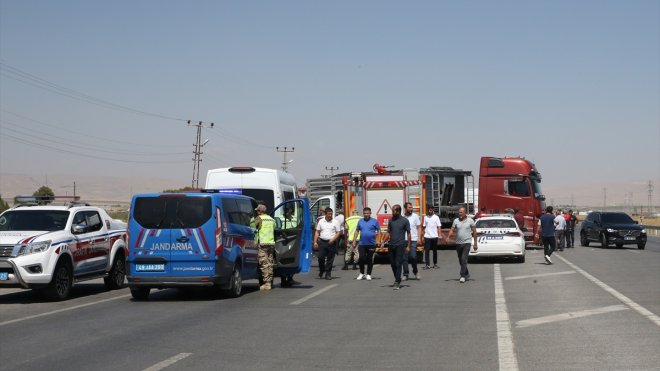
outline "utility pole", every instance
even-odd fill
[[[194,189],[199,189],[199,176],[201,157],[201,149],[208,141],[208,139],[201,144],[201,132],[203,127],[213,128],[214,123],[210,123],[208,126],[204,126],[204,122],[200,121],[196,124],[191,124],[191,120],[187,121],[189,127],[192,126],[197,128],[196,139],[195,143],[193,144],[194,148],[193,168],[192,183],[191,187]]]
[[[607,188],[603,188],[603,209],[605,209],[607,202],[606,203],[607,199]]]
[[[649,179],[648,186],[648,212],[650,215],[653,211],[652,210],[652,204],[653,186],[653,182],[650,180]]]
[[[326,166],[325,169],[329,171],[330,171],[331,175],[330,177],[331,183],[330,182],[331,188],[331,193],[333,196],[333,198],[335,194],[334,175],[334,171],[339,169],[339,167],[337,166],[329,166],[331,167]]]
[[[283,153],[282,171],[287,172],[289,162],[293,161],[292,160],[288,162],[287,161],[287,153],[292,153],[295,151],[295,147],[291,147],[289,150],[289,148],[285,146],[286,147],[276,147],[276,151],[279,152]]]

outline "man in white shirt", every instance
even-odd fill
[[[438,240],[443,238],[441,224],[439,217],[434,214],[434,209],[432,205],[427,205],[427,215],[424,219],[423,225],[424,231],[424,253],[425,265],[423,269],[430,269],[430,251],[433,251],[433,268],[439,268],[437,264],[437,250]]]
[[[564,249],[565,234],[566,226],[566,221],[561,211],[557,209],[556,216],[554,220],[555,228],[555,237],[557,245],[558,251],[563,251]]]
[[[410,235],[411,239],[410,250],[408,254],[404,254],[403,259],[403,280],[406,281],[409,277],[409,269],[408,264],[411,263],[413,270],[413,274],[417,280],[421,279],[417,266],[417,246],[421,233],[421,222],[419,216],[413,212],[413,205],[409,202],[404,203],[404,216],[408,219],[410,226]]]
[[[325,217],[317,222],[314,238],[314,249],[318,250],[319,278],[325,278],[327,280],[332,280],[331,273],[335,256],[337,252],[336,243],[341,234],[340,232],[341,228],[338,222],[333,217],[333,210],[329,207],[325,209]]]

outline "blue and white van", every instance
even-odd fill
[[[152,288],[162,288],[196,286],[212,286],[227,292],[232,297],[241,296],[244,279],[259,279],[256,239],[256,231],[253,226],[255,214],[256,201],[250,197],[213,190],[205,190],[193,193],[138,194],[132,197],[128,226],[128,262],[127,278],[133,299],[146,301]],[[277,205],[271,213],[276,222],[276,256],[275,260],[277,271],[291,274],[308,272],[311,264],[312,222],[308,201],[304,199],[292,199]]]

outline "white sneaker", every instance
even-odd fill
[[[357,277],[356,280],[362,280],[364,278],[364,274],[360,273]]]
[[[371,280],[372,280],[371,276],[367,274],[366,276],[366,280],[370,281]]]
[[[403,276],[402,279],[403,281],[407,281],[408,280],[408,276]]]
[[[552,264],[552,262],[549,255],[545,255],[545,259],[547,264]]]
[[[421,275],[418,273],[416,274],[415,275],[416,280],[421,280]]]
[[[461,283],[465,283],[466,281],[465,277],[461,277],[459,281]]]

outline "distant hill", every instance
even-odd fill
[[[80,196],[82,200],[125,203],[129,202],[133,194],[148,192],[160,192],[167,189],[176,189],[191,185],[186,181],[181,181],[173,179],[164,179],[140,177],[98,176],[54,175],[42,176],[15,174],[0,174],[0,193],[3,199],[10,201],[17,195],[30,195],[41,186],[45,185],[51,188],[57,196],[72,196],[74,181],[76,186],[76,195]]]

